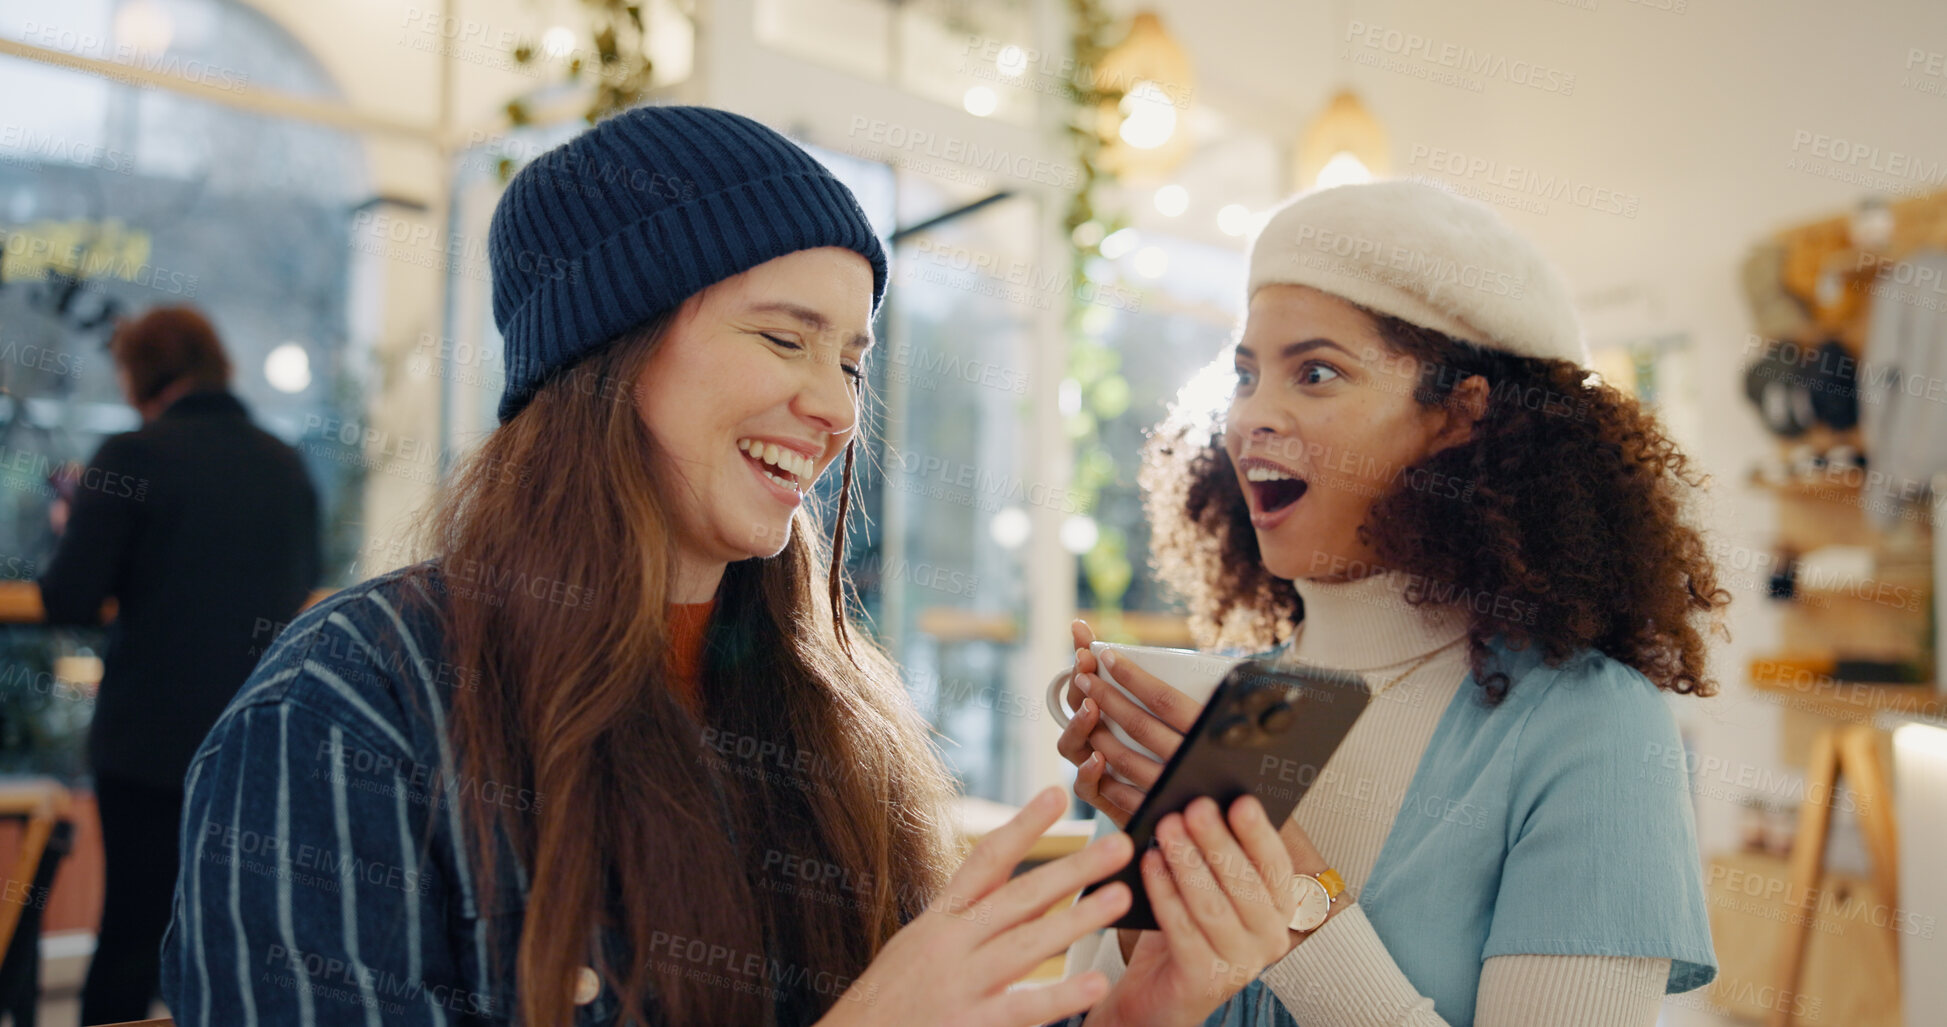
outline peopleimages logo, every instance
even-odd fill
[[[80,376],[85,360],[59,349],[31,344],[23,345],[11,340],[0,342],[0,363],[12,363],[27,368],[49,372],[64,376]]]
[[[1932,96],[1947,96],[1947,52],[1926,50],[1916,47],[1909,50],[1901,76],[1902,86]]]
[[[248,73],[214,65],[199,59],[165,51],[143,50],[129,43],[117,42],[110,47],[103,37],[63,27],[23,21],[21,37],[23,41],[76,56],[100,59],[144,72],[176,77],[186,81],[229,92],[242,92],[249,87]]]
[[[1947,163],[1842,137],[1801,129],[1794,132],[1791,148],[1793,155],[1785,161],[1787,169],[1864,186],[1896,196],[1917,196],[1947,185]],[[1805,155],[1818,158],[1817,162],[1805,160]]]
[[[1454,73],[1496,79],[1564,96],[1572,95],[1576,80],[1575,74],[1527,60],[1516,59],[1452,42],[1444,42],[1412,32],[1354,20],[1349,23],[1342,40],[1405,62],[1415,61],[1440,67]]]
[[[855,138],[862,135],[870,142],[896,150],[943,161],[994,174],[1011,176],[1020,180],[1072,189],[1079,184],[1079,173],[1075,168],[951,136],[941,137],[930,131],[860,116],[853,116],[848,134]]]
[[[1408,166],[1421,166],[1448,176],[1478,181],[1484,184],[1547,200],[1564,202],[1597,212],[1635,218],[1640,208],[1640,196],[1551,173],[1547,173],[1456,150],[1415,144],[1410,151]]]
[[[97,144],[51,133],[42,133],[25,126],[9,124],[0,126],[0,149],[16,151],[20,154],[123,174],[132,173],[135,169],[134,157],[129,153]],[[0,162],[15,164],[30,163],[24,158],[0,153]]]
[[[1794,132],[1792,148],[1795,152],[1809,152],[1814,156],[1838,163],[1857,166],[1863,163],[1867,169],[1889,175],[1923,180],[1935,183],[1947,182],[1947,163],[1938,160],[1930,161],[1922,157],[1844,138],[1801,129]]]
[[[1403,244],[1391,243],[1303,223],[1292,242],[1293,247],[1314,250],[1319,255],[1303,257],[1306,266],[1347,276],[1398,284],[1404,281],[1432,281],[1478,290],[1493,295],[1519,299],[1526,289],[1523,277],[1505,271],[1469,263],[1463,264],[1441,254],[1427,253]]]
[[[5,255],[0,261],[0,281],[36,281],[51,272],[82,278],[109,276],[169,294],[193,298],[199,283],[199,276],[169,269],[150,261],[152,239],[145,232],[134,230],[113,218],[98,222],[86,220],[37,222],[11,226],[0,234]]]

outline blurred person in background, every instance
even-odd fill
[[[72,471],[49,516],[61,542],[39,584],[48,624],[99,626],[105,599],[116,602],[89,739],[89,760],[103,833],[107,885],[97,945],[82,994],[81,1023],[98,1024],[146,1018],[158,989],[159,951],[177,873],[177,837],[188,761],[279,628],[297,614],[320,575],[319,503],[297,452],[252,422],[244,405],[228,389],[232,367],[209,320],[191,308],[161,308],[119,325],[109,345],[121,388],[144,422],[139,429],[107,438],[85,468]]]

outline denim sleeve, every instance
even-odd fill
[[[163,952],[163,995],[177,1023],[186,1027],[275,1024],[441,1025],[489,1011],[490,999],[472,995],[462,986],[443,917],[447,874],[417,841],[428,836],[405,778],[413,764],[396,745],[372,742],[356,729],[287,697],[280,701],[234,707],[219,724],[187,778],[181,838],[181,869]]]

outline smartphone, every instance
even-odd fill
[[[1083,896],[1118,879],[1130,887],[1132,907],[1113,927],[1142,930],[1158,929],[1141,877],[1140,857],[1156,843],[1154,830],[1166,814],[1183,811],[1194,800],[1208,795],[1227,814],[1231,804],[1246,793],[1257,797],[1272,824],[1283,825],[1371,699],[1363,679],[1349,672],[1302,666],[1277,666],[1265,661],[1247,661],[1233,668],[1222,681],[1124,830],[1132,837],[1136,855],[1120,872],[1084,888]]]

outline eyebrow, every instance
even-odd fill
[[[1338,350],[1350,357],[1354,355],[1348,350],[1331,339],[1320,337],[1285,344],[1280,351],[1280,357],[1287,360],[1317,348],[1328,347]],[[1236,348],[1237,354],[1244,357],[1255,359],[1255,354],[1240,342]]]
[[[756,313],[782,313],[816,331],[831,330],[832,322],[817,310],[787,301],[776,301],[753,305],[750,310]],[[847,348],[862,350],[869,348],[874,342],[868,333],[857,333],[845,344]]]

